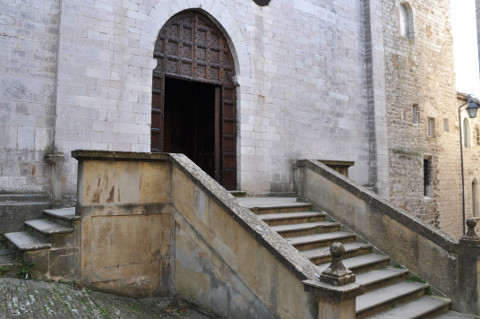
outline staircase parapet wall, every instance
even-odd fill
[[[295,189],[299,197],[310,201],[382,251],[389,255],[394,261],[406,267],[429,283],[436,289],[453,300],[453,308],[460,311],[468,312],[479,315],[479,295],[477,285],[478,264],[480,253],[480,246],[471,243],[467,244],[462,241],[458,241],[408,214],[377,195],[352,181],[321,163],[311,160],[300,160],[293,165]]]
[[[347,300],[354,305],[353,292],[344,293],[341,302],[332,300],[327,293],[337,296],[342,295],[342,288],[320,286],[313,292],[306,291],[307,281],[318,281],[318,268],[307,259],[249,210],[240,206],[234,197],[185,156],[180,154],[109,152],[99,151],[75,151],[71,154],[79,161],[78,180],[78,204],[76,213],[82,216],[82,238],[81,261],[82,283],[99,289],[124,295],[180,295],[221,317],[230,318],[258,317],[265,318],[318,318],[320,305],[328,299],[332,315],[324,318],[335,318],[335,314],[347,312],[339,309]],[[350,317],[354,318],[354,308],[350,307]],[[352,283],[351,289],[360,286]]]

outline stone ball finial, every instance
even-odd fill
[[[340,258],[344,255],[345,251],[345,248],[343,244],[339,242],[335,242],[330,246],[330,250],[332,257],[339,258]]]
[[[321,281],[332,285],[339,286],[351,283],[355,281],[355,275],[351,271],[346,268],[342,262],[342,257],[345,252],[345,248],[343,244],[339,242],[334,242],[330,247],[331,257],[332,255],[332,261],[329,267],[325,270],[324,270],[320,276]]]
[[[460,240],[464,242],[468,242],[473,243],[476,245],[480,244],[480,237],[476,234],[475,229],[476,224],[477,226],[477,222],[475,218],[470,218],[466,220],[466,224],[468,228],[466,233]]]
[[[477,224],[477,221],[475,219],[471,218],[470,218],[468,219],[467,219],[466,223],[469,229],[475,228]]]

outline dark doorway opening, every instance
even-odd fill
[[[166,77],[165,80],[165,126],[164,147],[166,152],[179,153],[183,153],[207,173],[215,179],[215,125],[216,121],[215,114],[216,98],[216,93],[217,86],[205,83],[189,81]]]

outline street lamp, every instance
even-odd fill
[[[463,228],[463,233],[465,236],[465,200],[464,179],[464,172],[463,149],[462,130],[461,113],[461,109],[464,105],[469,104],[466,110],[470,118],[475,118],[479,107],[478,105],[478,101],[468,94],[468,100],[458,108],[459,125],[460,143],[461,172],[462,192],[462,210],[463,222],[462,220]]]

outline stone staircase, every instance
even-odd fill
[[[24,222],[24,231],[9,232],[4,235],[8,241],[8,248],[15,251],[17,264],[20,259],[24,266],[32,262],[34,263],[29,270],[30,275],[43,279],[53,279],[74,280],[78,271],[79,245],[79,231],[76,231],[79,225],[80,216],[75,215],[75,209],[73,208],[49,209],[43,210],[43,219],[38,219],[28,220]]]
[[[410,274],[408,270],[398,265],[394,265],[390,258],[380,253],[370,244],[360,241],[354,233],[344,230],[342,226],[322,212],[314,211],[309,203],[297,202],[295,198],[277,197],[244,197],[238,199],[241,205],[250,209],[304,255],[319,267],[319,274],[329,266],[331,259],[329,246],[335,242],[341,242],[345,248],[343,262],[346,267],[356,274],[356,282],[361,283],[365,288],[365,293],[356,299],[356,308],[357,318],[474,318],[450,310],[450,299],[431,295],[430,287],[419,278]]]

